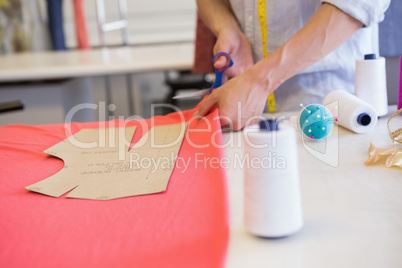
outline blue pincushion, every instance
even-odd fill
[[[329,135],[332,130],[334,125],[334,121],[333,117],[331,113],[327,108],[322,105],[317,104],[313,104],[304,108],[301,112],[299,116],[299,123],[301,131],[308,137],[312,139],[321,139]]]

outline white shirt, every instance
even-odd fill
[[[353,92],[354,84],[355,60],[364,58],[364,55],[374,53],[378,55],[378,22],[384,19],[384,14],[391,0],[272,0],[265,0],[267,33],[267,46],[269,54],[276,50],[305,25],[310,18],[324,2],[330,3],[363,23],[366,27],[361,28],[346,42],[319,61],[283,83],[275,92],[277,111],[292,111],[300,109],[300,103],[307,105],[317,103],[321,104],[325,96],[331,91],[341,89]],[[262,60],[263,56],[261,33],[258,12],[258,0],[229,0],[242,30],[249,39],[253,52],[254,61]]]

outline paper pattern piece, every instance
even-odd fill
[[[66,197],[87,199],[106,200],[139,195],[158,193],[166,190],[184,135],[187,123],[156,126],[152,128],[129,150],[130,144],[137,127],[94,129],[83,129],[74,135],[49,148],[44,152],[64,160],[64,167],[61,171],[50,177],[26,187],[26,189],[54,197],[59,197],[70,191]]]
[[[402,150],[398,149],[396,145],[390,148],[385,149],[383,148],[377,148],[371,143],[368,151],[369,155],[369,157],[365,164],[367,166],[371,165],[379,161],[384,160],[385,160],[385,166],[387,167],[398,166],[402,168]]]

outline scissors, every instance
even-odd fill
[[[178,95],[173,97],[173,99],[181,99],[186,98],[201,97],[210,94],[215,89],[221,86],[222,86],[222,81],[223,73],[224,73],[226,69],[230,68],[233,64],[233,62],[229,54],[224,52],[220,52],[215,55],[213,59],[213,64],[219,56],[223,56],[227,59],[227,63],[224,67],[219,69],[215,68],[215,81],[211,88],[207,89],[199,90],[195,92],[187,93]]]

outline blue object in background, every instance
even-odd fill
[[[63,23],[62,0],[47,0],[47,7],[48,21],[50,33],[52,41],[53,49],[56,50],[66,50],[65,40],[64,36]]]
[[[333,128],[334,124],[334,119],[331,113],[327,108],[322,105],[316,104],[312,104],[303,109],[299,117],[299,124],[302,131],[306,136],[312,139],[321,139],[329,135]]]
[[[380,55],[386,57],[398,56],[402,55],[402,33],[401,29],[402,23],[402,5],[400,0],[392,0],[389,7],[386,12],[384,20],[379,24],[379,45]]]

